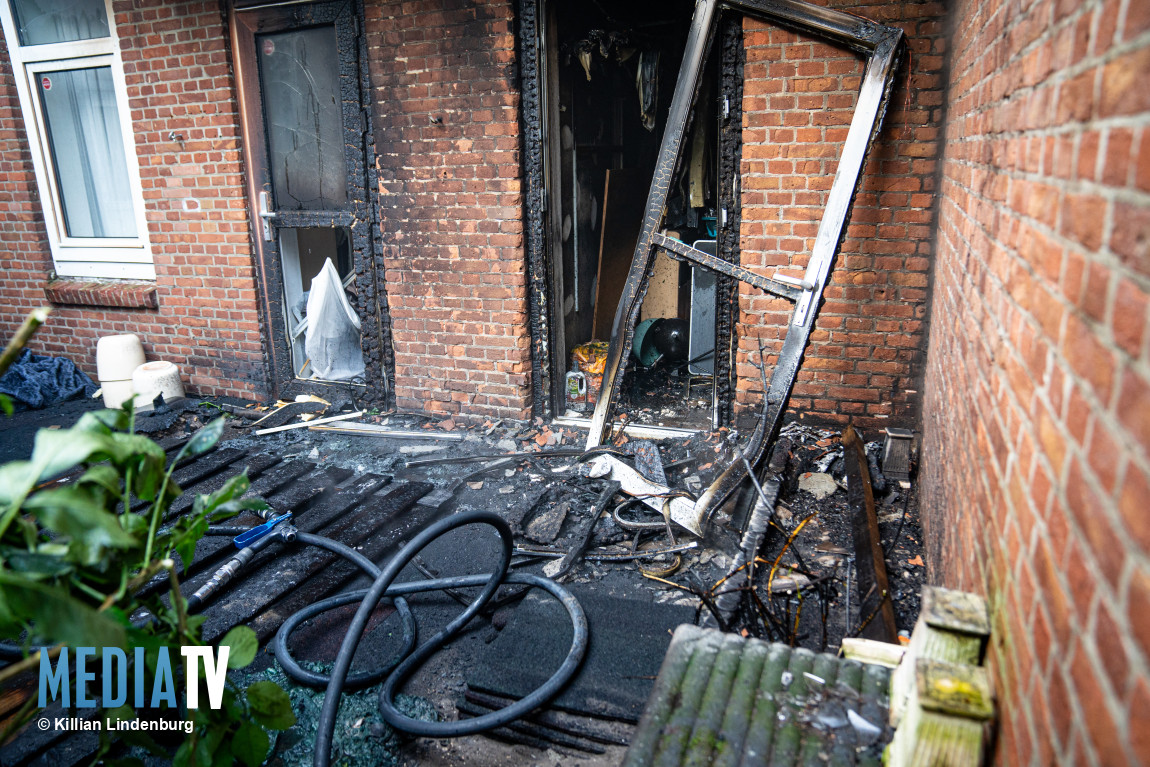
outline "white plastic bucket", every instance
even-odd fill
[[[132,378],[134,370],[144,364],[146,360],[140,339],[134,333],[102,337],[98,339],[96,352],[97,376],[101,386],[104,405],[109,408],[118,408],[133,395]]]
[[[136,409],[142,411],[151,410],[156,395],[163,394],[165,401],[172,401],[185,396],[179,369],[174,363],[161,360],[143,364],[136,368],[132,375],[132,389],[136,395]]]

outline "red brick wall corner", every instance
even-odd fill
[[[953,7],[947,126],[923,425],[923,513],[934,581],[987,594],[992,607],[994,633],[989,655],[1001,707],[996,763],[1004,765],[1121,765],[1150,763],[1150,366],[1147,325],[1150,300],[1150,35],[1150,5],[1138,0],[1033,1],[959,0]]]

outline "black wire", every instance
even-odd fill
[[[884,551],[884,560],[887,559],[897,544],[907,517],[909,504],[909,490],[904,488],[904,509],[898,526],[896,530],[895,537]]]

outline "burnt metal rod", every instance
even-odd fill
[[[796,302],[801,294],[800,290],[772,279],[757,274],[745,268],[725,261],[675,239],[662,234],[656,234],[652,239],[656,246],[673,256],[683,258],[705,268],[739,280],[771,294]]]
[[[562,449],[550,451],[528,451],[499,454],[493,454],[447,457],[412,460],[405,463],[408,468],[433,465],[487,461],[511,458],[543,458],[576,457],[582,455],[585,451],[581,449]]]
[[[698,540],[687,543],[659,549],[640,550],[633,553],[619,554],[603,554],[585,553],[581,559],[589,561],[600,561],[607,562],[628,561],[653,558],[664,555],[680,553],[698,548]],[[565,556],[570,552],[528,548],[516,546],[514,550],[515,555],[531,556],[545,558],[559,558]]]

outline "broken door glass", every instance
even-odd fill
[[[257,44],[272,182],[277,208],[284,210],[327,210],[337,208],[347,201],[347,170],[344,148],[336,30],[332,25],[257,36]]]

